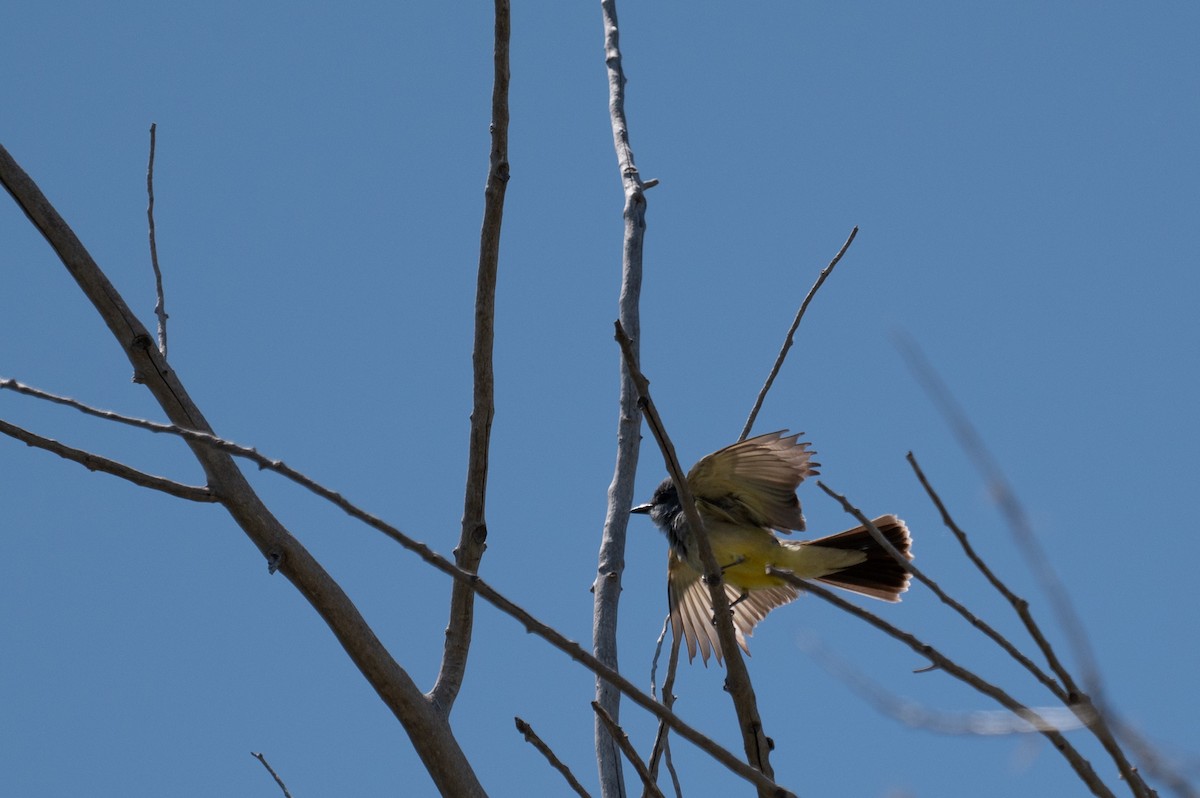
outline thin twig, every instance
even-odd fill
[[[629,511],[632,506],[641,437],[641,418],[637,408],[637,392],[622,360],[619,372],[618,421],[614,471],[607,495],[607,508],[597,560],[597,574],[593,586],[593,649],[599,659],[614,669],[618,667],[617,633]],[[621,281],[618,310],[619,320],[635,341],[633,345],[636,354],[640,332],[640,292],[642,281],[646,207],[645,190],[650,184],[642,181],[634,161],[624,103],[626,78],[624,73],[615,0],[601,0],[611,132],[624,195]],[[593,729],[602,796],[606,798],[622,798],[625,794],[621,755],[597,717]],[[602,680],[596,684],[595,700],[615,719],[620,719],[620,694]]]
[[[576,794],[583,798],[590,798],[589,794],[567,766],[556,756],[551,748],[540,738],[529,724],[520,717],[514,717],[515,724],[518,731],[523,735],[524,739],[543,755],[551,766],[558,770]]]
[[[1096,660],[1081,620],[1072,603],[1066,590],[1033,532],[1032,525],[1009,482],[964,411],[913,340],[905,335],[896,335],[897,344],[910,369],[936,406],[964,450],[980,472],[991,494],[999,504],[1027,565],[1050,600],[1051,605],[1083,669],[1084,681],[1090,690],[1098,694],[1101,686]],[[1056,657],[1049,662],[1065,685],[1071,678]]]
[[[495,304],[501,230],[507,182],[510,174],[508,157],[510,0],[495,0],[494,42],[490,164],[485,189],[485,204],[480,243],[474,322],[473,371],[473,407],[471,415],[467,474],[460,539],[454,552],[456,564],[465,571],[477,571],[486,547],[487,530],[485,513],[491,428],[494,414],[494,384],[493,361]],[[474,593],[465,585],[457,582],[453,585],[441,666],[435,684],[428,695],[437,711],[449,714],[463,681],[473,628]]]
[[[629,762],[634,768],[642,781],[645,793],[652,798],[666,798],[655,783],[645,763],[641,760],[625,732],[597,702],[593,701],[592,707],[597,716]]]
[[[143,472],[121,463],[87,451],[77,449],[0,420],[0,432],[33,447],[41,449],[82,465],[90,471],[100,471],[126,480],[134,484],[191,501],[210,503],[217,503],[217,498],[207,487],[187,485]],[[0,388],[8,380],[0,379]]]
[[[874,614],[842,598],[831,591],[809,581],[798,579],[791,572],[769,566],[767,572],[780,578],[800,589],[813,594],[866,622],[909,647],[941,670],[993,699],[1012,712],[1035,726],[1065,758],[1081,779],[1095,795],[1107,798],[1116,798],[1110,790],[1099,778],[1090,764],[1066,738],[1032,710],[1015,699],[1002,689],[952,660],[933,646],[898,628]]]
[[[794,336],[809,305],[818,290],[846,252],[857,234],[859,228],[855,226],[840,249],[831,261],[821,272],[803,301],[785,338],[783,345],[767,378],[758,395],[738,440],[745,440],[751,430],[768,392],[773,384],[794,341]]]
[[[283,781],[277,773],[267,761],[264,754],[257,752],[251,752],[253,757],[259,760],[268,771],[282,791],[285,798],[292,798],[291,794]]]
[[[148,204],[147,208],[149,245],[152,267],[155,275],[156,303],[154,310],[157,318],[158,348],[163,357],[167,358],[167,323],[168,315],[165,309],[165,302],[162,273],[160,268],[156,244],[156,234],[154,214],[155,201],[153,184],[156,149],[156,124],[152,123],[150,127],[150,139],[147,181]]]
[[[892,545],[863,513],[842,495],[837,493],[818,479],[817,485],[828,495],[840,503],[844,511],[856,518],[860,524],[864,525],[879,544],[885,548],[913,577],[926,586],[946,605],[999,646],[1048,689],[1057,698],[1065,704],[1071,700],[1066,690],[1056,681],[1027,657],[1010,641],[988,623],[975,615],[962,604],[946,593],[941,586],[899,552]]]
[[[965,533],[956,523],[910,452],[908,459],[918,479],[941,514],[944,523],[955,536],[967,557],[994,587],[1009,603],[1053,671],[1061,679],[1063,695],[1059,698],[1076,712],[1101,743],[1119,769],[1134,795],[1145,797],[1156,794],[1129,761],[1108,718],[1109,712],[1083,690],[1062,661],[1030,611],[1028,602],[1011,591],[974,550]]]
[[[48,393],[9,380],[0,383],[0,387],[73,408],[89,415],[155,433],[178,436],[201,448],[209,448],[249,460],[261,469],[275,472],[335,505],[348,515],[379,531],[435,568],[456,580],[468,583],[479,596],[520,623],[527,629],[614,686],[634,702],[668,724],[675,732],[706,752],[717,761],[767,794],[778,796],[793,795],[757,769],[747,764],[688,724],[613,669],[556,630],[540,621],[486,583],[476,574],[462,570],[424,544],[412,539],[396,528],[345,499],[341,494],[326,487],[277,459],[268,458],[254,449],[202,432],[131,417],[91,407],[76,400]]]
[[[720,567],[715,558],[703,524],[671,441],[649,393],[649,382],[640,370],[630,340],[618,320],[615,325],[617,340],[640,396],[639,403],[642,413],[662,452],[666,465],[696,542],[700,560],[704,567],[703,581],[708,585],[718,639],[725,655],[727,675],[726,687],[734,704],[747,760],[770,779],[774,777],[769,758],[772,743],[764,731],[753,688],[735,636],[732,617]],[[760,795],[765,794],[760,786]]]
[[[677,797],[682,798],[681,786],[673,764],[669,738],[669,728],[660,721],[649,759],[649,769],[652,777],[657,781],[659,761],[665,759]],[[668,659],[667,676],[663,683],[661,699],[665,706],[672,709],[676,699],[673,689],[679,663],[682,640],[681,636],[672,635],[672,642]],[[653,686],[663,640],[669,627],[670,614],[664,620],[663,630],[660,634],[652,662],[651,679]]]

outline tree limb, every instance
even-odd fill
[[[640,371],[628,337],[618,321],[616,325],[616,336],[639,394],[639,405],[650,429],[659,445],[689,525],[693,533],[704,569],[703,580],[709,589],[716,630],[725,657],[727,674],[726,687],[734,704],[747,760],[767,777],[774,779],[768,755],[774,743],[764,733],[753,688],[736,640],[730,607],[725,592],[721,569],[714,556],[707,534],[674,449],[649,393],[649,382]],[[769,795],[760,786],[760,796]]]
[[[343,589],[265,506],[227,452],[190,438],[186,443],[206,473],[209,488],[267,560],[269,567],[282,573],[314,607],[361,672],[404,727],[416,751],[438,788],[444,793],[466,796],[483,795],[483,790],[443,716],[439,715],[406,673],[389,654]],[[61,216],[5,149],[0,145],[0,181],[35,227],[41,232],[100,315],[134,368],[135,379],[145,384],[174,426],[212,437],[212,429],[179,378],[152,341],[149,334]]]
[[[348,515],[379,531],[435,568],[456,580],[467,583],[482,598],[523,625],[527,631],[538,636],[614,686],[635,703],[647,710],[720,763],[772,796],[788,796],[793,795],[692,727],[620,674],[556,630],[543,623],[482,580],[477,574],[465,571],[424,544],[411,538],[390,524],[358,507],[333,490],[322,485],[277,459],[268,458],[255,449],[222,439],[208,433],[126,416],[93,408],[70,398],[45,394],[42,398],[72,407],[84,413],[152,432],[179,436],[198,448],[210,447],[224,453],[250,460],[261,469],[275,472],[335,505]]]
[[[918,654],[926,658],[939,669],[990,697],[1038,729],[1063,756],[1094,795],[1104,798],[1116,798],[1097,775],[1090,764],[1060,732],[1031,709],[1015,699],[1002,689],[952,660],[931,645],[889,623],[876,615],[840,597],[833,592],[810,581],[798,579],[791,572],[768,566],[768,572],[781,578],[798,588],[813,594],[866,622],[909,647]]]
[[[454,552],[458,567],[471,572],[476,572],[485,550],[487,533],[485,509],[491,429],[494,412],[494,386],[493,363],[495,296],[504,201],[509,178],[508,141],[509,110],[508,106],[510,17],[509,0],[495,0],[494,45],[494,78],[492,106],[490,164],[485,189],[485,202],[478,267],[474,327],[473,374],[474,383],[466,485],[460,541]],[[449,617],[441,667],[429,697],[437,711],[448,715],[464,678],[473,625],[474,593],[460,581],[452,586]]]
[[[186,485],[161,477],[145,473],[126,465],[93,453],[73,448],[52,439],[46,438],[0,419],[0,432],[33,447],[42,449],[79,464],[91,471],[101,471],[126,480],[134,484],[191,501],[212,503],[218,499],[207,487]],[[0,388],[8,387],[12,380],[0,379]]]
[[[558,758],[550,747],[540,738],[529,724],[520,717],[515,717],[514,719],[517,730],[523,735],[524,739],[543,755],[552,767],[559,771],[572,789],[582,798],[590,798],[589,794],[567,766]]]
[[[623,754],[638,774],[644,786],[645,794],[653,798],[665,798],[655,782],[653,777],[645,764],[638,755],[625,732],[597,702],[593,701],[591,705],[594,711]]]
[[[594,584],[592,647],[598,658],[612,669],[618,669],[617,629],[629,510],[633,504],[633,492],[640,445],[641,416],[637,408],[637,393],[623,359],[619,364],[620,376],[616,458],[613,477],[608,490],[606,514],[598,556],[597,575]],[[637,352],[640,329],[639,309],[646,213],[645,187],[634,161],[624,108],[625,83],[615,0],[601,0],[611,130],[624,193],[623,221],[622,270],[618,317],[634,340],[633,351]],[[603,798],[625,798],[621,753],[597,716],[593,728],[601,792]],[[608,682],[596,680],[595,699],[611,717],[620,722],[620,695]]]

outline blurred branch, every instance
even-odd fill
[[[598,703],[593,701],[591,705],[602,724],[618,746],[626,758],[635,769],[643,783],[645,793],[654,798],[665,798],[645,765],[630,742],[626,733]]]
[[[849,661],[837,656],[814,639],[801,642],[801,648],[828,672],[845,683],[877,711],[909,727],[949,735],[1001,735],[1029,733],[1050,729],[1064,732],[1084,727],[1084,721],[1071,709],[1060,706],[1035,707],[1031,709],[1046,725],[1040,728],[1029,719],[1006,710],[958,712],[932,710],[914,701],[902,698],[870,678]]]
[[[1019,702],[1002,689],[944,655],[933,646],[898,628],[872,613],[842,598],[831,591],[809,581],[798,579],[789,571],[779,569],[768,566],[768,572],[781,578],[798,588],[811,593],[866,622],[912,649],[916,653],[928,659],[934,666],[991,698],[1035,727],[1068,762],[1080,778],[1097,797],[1116,798],[1099,778],[1090,764],[1065,737],[1035,711]]]
[[[582,798],[590,798],[589,794],[567,766],[560,760],[543,740],[538,736],[530,725],[520,717],[515,717],[514,719],[517,730],[523,735],[524,739],[543,755],[552,767],[559,771],[572,789]]]
[[[253,757],[257,759],[267,770],[280,788],[286,798],[292,798],[290,792],[281,778],[267,761],[264,754],[257,752],[251,752]]]
[[[33,447],[42,449],[79,464],[91,471],[100,471],[126,480],[134,484],[191,501],[213,503],[217,501],[216,496],[204,486],[191,486],[142,472],[131,467],[93,453],[73,448],[54,440],[36,434],[0,419],[0,432]],[[0,378],[0,389],[10,388],[19,392],[27,387],[12,380]]]
[[[148,421],[94,408],[69,398],[36,392],[42,398],[72,407],[86,414],[156,433],[179,436],[200,449],[208,448],[250,460],[261,469],[275,472],[335,505],[348,515],[379,531],[435,568],[456,580],[467,583],[482,598],[523,625],[527,631],[541,638],[614,686],[634,702],[665,722],[675,731],[733,772],[773,795],[782,796],[791,795],[759,771],[743,762],[709,738],[687,724],[612,668],[602,662],[556,630],[540,621],[486,583],[476,574],[463,570],[425,545],[407,536],[398,529],[351,503],[340,494],[320,484],[277,459],[268,458],[252,448],[219,438],[209,433]],[[283,557],[275,561],[282,571]]]
[[[1087,635],[1065,588],[1052,567],[1051,561],[1038,542],[1029,519],[1010,484],[966,414],[913,340],[905,335],[896,335],[897,345],[910,369],[940,412],[965,452],[979,470],[990,493],[1000,506],[1027,565],[1050,600],[1051,605],[1082,667],[1084,683],[1097,693],[1101,689],[1099,673]],[[1052,652],[1047,652],[1048,663],[1070,691],[1071,677]]]
[[[855,226],[840,249],[831,261],[821,272],[803,301],[786,336],[783,345],[767,378],[758,395],[738,440],[745,440],[751,430],[767,394],[773,384],[794,341],[794,336],[809,305],[816,293],[847,251],[857,234],[859,228]]]
[[[626,365],[637,387],[642,413],[660,448],[689,526],[693,532],[704,571],[703,580],[709,589],[716,630],[726,661],[727,674],[726,687],[733,702],[748,762],[768,778],[774,778],[768,755],[773,745],[764,732],[753,688],[739,647],[736,642],[731,610],[725,592],[721,569],[714,556],[708,537],[671,441],[649,393],[649,382],[639,369],[631,342],[618,320],[616,324],[616,337],[624,355]],[[760,795],[768,795],[760,787]]]
[[[1062,686],[1054,690],[1056,696],[1077,713],[1086,726],[1101,743],[1136,796],[1147,797],[1155,794],[1125,754],[1107,717],[1109,712],[1083,690],[1058,656],[1029,609],[1028,602],[1011,591],[974,550],[965,533],[956,523],[910,452],[907,458],[924,489],[941,514],[943,522],[956,538],[968,558],[992,585],[1010,604],[1050,667],[1062,682]],[[1092,674],[1092,682],[1099,685],[1099,673]],[[1032,671],[1036,677],[1040,670]]]
[[[500,239],[506,188],[510,176],[508,159],[510,0],[495,0],[491,144],[478,267],[474,325],[473,372],[474,383],[466,487],[460,540],[454,552],[458,568],[476,573],[486,547],[487,530],[485,509],[491,429],[494,413],[494,385],[493,362],[495,302]],[[456,581],[452,587],[448,626],[446,633],[441,667],[429,697],[437,711],[449,715],[464,678],[473,625],[474,594],[467,585]]]
[[[637,408],[637,394],[623,361],[620,366],[616,460],[607,498],[607,508],[598,555],[597,574],[594,584],[592,644],[597,658],[611,668],[618,669],[617,632],[629,510],[633,504],[633,493],[640,446],[641,418]],[[634,161],[625,113],[625,83],[615,0],[601,0],[611,130],[624,193],[621,285],[617,317],[633,337],[635,353],[640,335],[639,305],[642,276],[647,184],[642,181]],[[597,716],[593,729],[601,791],[604,798],[625,798],[621,753]],[[613,719],[620,720],[620,694],[610,683],[597,681],[594,699]]]
[[[156,295],[155,313],[158,321],[158,347],[164,359],[167,357],[167,323],[168,315],[165,310],[165,302],[162,273],[160,268],[156,244],[156,233],[154,215],[154,171],[156,148],[156,123],[150,125],[150,139],[147,178],[148,205],[147,209],[149,246],[152,266],[155,277]]]

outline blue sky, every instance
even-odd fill
[[[912,449],[975,544],[1049,625],[1052,619],[986,488],[897,352],[896,333],[915,339],[969,414],[1014,486],[1081,615],[1102,667],[1106,693],[1128,721],[1197,773],[1200,655],[1191,582],[1200,546],[1189,522],[1195,492],[1200,166],[1200,13],[1193,4],[724,4],[624,3],[620,8],[632,144],[643,176],[662,181],[649,195],[641,355],[659,407],[685,462],[734,441],[800,299],[855,224],[862,232],[813,305],[755,430],[805,429],[827,482],[871,514],[898,513],[911,525],[919,564],[962,600],[1025,643],[1010,613],[966,564],[903,460]],[[0,140],[35,179],[147,323],[154,302],[145,231],[147,128],[158,123],[157,232],[167,291],[171,362],[219,433],[284,460],[448,555],[459,535],[469,411],[471,323],[491,89],[491,4],[23,4],[0,30]],[[433,793],[401,730],[304,601],[219,510],[157,495],[5,440],[0,441],[0,781],[10,795],[278,795],[250,751],[264,751],[296,795]],[[590,637],[592,580],[614,454],[618,351],[611,338],[620,265],[622,196],[609,132],[599,4],[534,2],[514,8],[511,161],[498,295],[495,421],[484,578],[538,616],[584,644]],[[946,713],[995,709],[862,624],[808,596],[760,625],[750,662],[780,781],[803,795],[1084,795],[1072,772],[1041,738],[945,736],[908,729],[876,712],[801,649],[814,639],[897,694]],[[564,785],[512,728],[514,714],[527,719],[591,788],[591,676],[485,605],[453,724],[491,795],[562,794]],[[135,416],[161,417],[91,308],[14,204],[0,212],[0,374]],[[278,478],[250,475],[285,524],[334,572],[419,685],[430,686],[439,656],[449,583],[404,551]],[[0,418],[185,482],[202,478],[182,445],[3,393]],[[665,542],[644,518],[632,520],[621,610],[621,669],[643,685],[664,609]],[[870,606],[1039,705],[1046,696],[918,587],[897,607]],[[737,750],[719,669],[687,667],[677,687],[680,715]],[[687,795],[731,795],[739,781],[675,742]],[[808,484],[800,492],[814,534],[853,525],[832,501]],[[656,449],[644,448],[638,482],[645,497],[664,474]],[[653,723],[628,704],[622,720],[644,752]],[[1072,734],[1102,775],[1113,769],[1094,743]]]

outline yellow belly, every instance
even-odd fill
[[[739,588],[750,590],[784,584],[783,580],[766,572],[769,566],[788,570],[801,579],[815,578],[827,575],[866,560],[864,552],[814,546],[796,541],[781,541],[772,534],[760,528],[743,527],[729,524],[714,523],[706,527],[717,564],[723,568],[723,578],[729,584]]]

